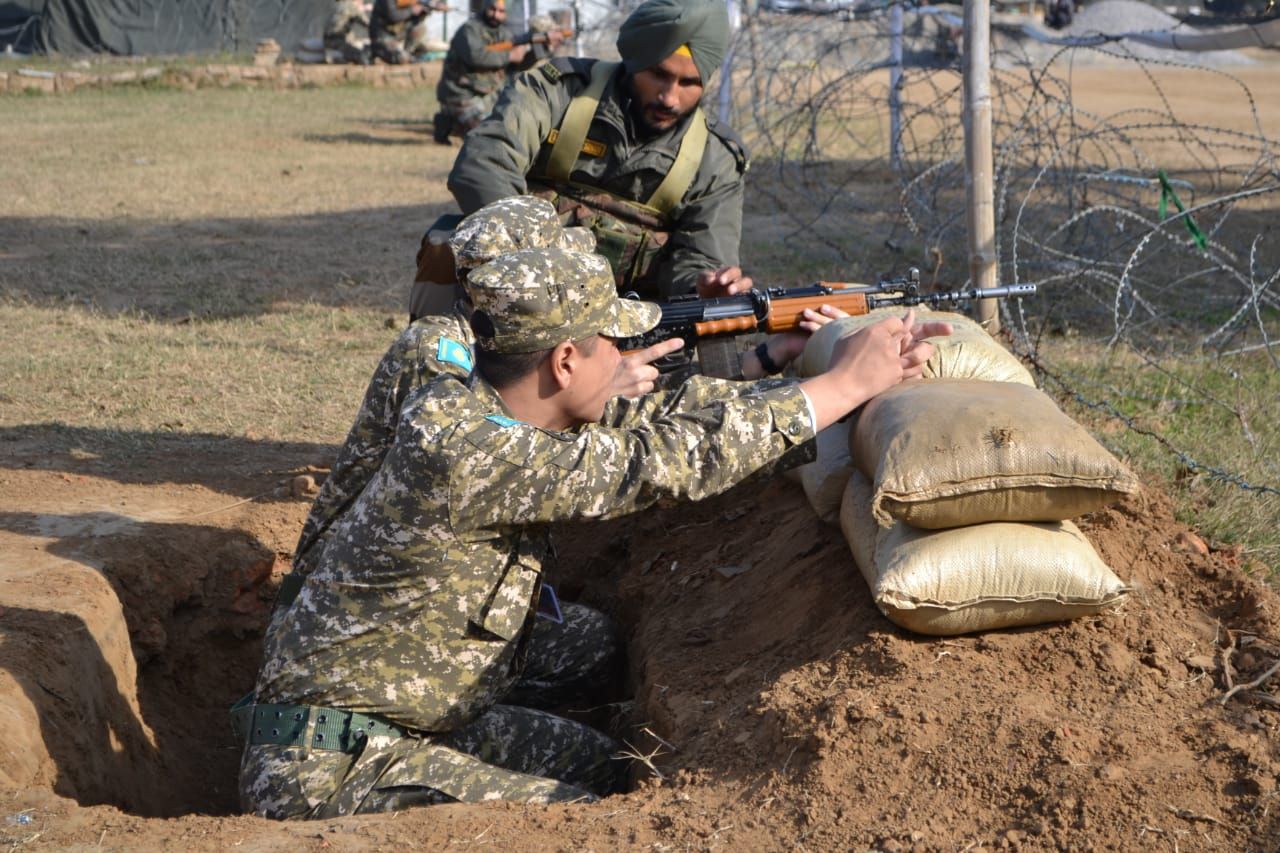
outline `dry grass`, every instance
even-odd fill
[[[373,366],[402,320],[418,238],[435,216],[451,207],[443,182],[455,152],[430,143],[426,121],[435,105],[425,91],[335,88],[297,91],[86,91],[69,97],[6,97],[0,135],[8,167],[0,173],[0,362],[0,429],[49,424],[107,434],[194,434],[322,443],[341,441]],[[907,237],[896,216],[896,187],[889,175],[866,173],[857,180],[859,215],[851,218],[839,249],[858,258],[855,269],[839,268],[840,252],[790,224],[782,234],[770,194],[788,191],[766,167],[756,169],[747,218],[746,259],[757,279],[768,284],[825,278],[864,279],[899,268],[921,248],[885,245]],[[1179,379],[1229,402],[1230,406],[1171,407],[1153,426],[1197,457],[1264,482],[1277,483],[1276,379],[1270,364],[1259,358],[1178,366]],[[1280,501],[1234,490],[1181,470],[1167,453],[1108,418],[1079,410],[1117,451],[1174,482],[1186,516],[1220,542],[1238,542],[1258,561],[1280,564]],[[1116,393],[1114,399],[1179,396],[1177,389],[1134,387],[1123,358],[1069,339],[1054,356]],[[1143,81],[1118,82],[1116,69],[1100,70],[1080,101],[1101,112],[1121,107]],[[1279,78],[1250,81],[1261,97],[1280,96]],[[1177,90],[1194,108],[1205,109],[1209,94]],[[1243,400],[1235,372],[1260,392]],[[1248,418],[1253,439],[1241,439],[1240,417]]]

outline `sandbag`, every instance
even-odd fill
[[[950,312],[934,312],[920,306],[915,309],[920,320],[950,322],[954,328],[951,336],[929,338],[936,351],[924,367],[922,375],[928,378],[957,378],[1020,383],[1034,387],[1034,380],[1025,366],[998,341],[991,337],[980,324],[961,314]],[[895,307],[878,309],[868,314],[835,320],[814,333],[797,362],[796,372],[802,376],[816,376],[826,370],[836,341],[889,316],[902,316],[904,309]]]
[[[817,516],[826,523],[834,525],[839,524],[839,511],[848,479],[854,470],[849,453],[849,422],[838,422],[818,433],[816,438],[817,452],[816,460],[794,469],[808,501]]]
[[[1019,383],[948,379],[906,381],[868,401],[851,433],[851,454],[855,466],[873,482],[872,511],[884,527],[898,519],[919,528],[940,529],[994,521],[1060,521],[1093,511],[1139,490],[1136,477],[1041,391]]]
[[[939,531],[920,530],[899,522],[887,529],[879,526],[870,512],[871,486],[865,477],[856,471],[848,482],[839,517],[841,527],[878,608],[896,625],[922,634],[949,635],[1065,620],[1101,612],[1120,603],[1130,589],[1106,566],[1083,534],[1069,521],[1040,524],[997,522]]]

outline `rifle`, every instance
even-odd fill
[[[525,42],[520,39],[495,42],[485,46],[485,51],[500,52],[509,51],[520,44],[547,44],[550,39],[550,33],[531,33]],[[551,30],[550,32],[557,32],[566,39],[572,38],[575,33],[572,29]]]
[[[683,338],[685,345],[683,352],[655,364],[661,372],[668,373],[688,365],[692,357],[691,350],[698,345],[703,374],[713,376],[736,376],[736,364],[730,365],[727,355],[700,345],[713,340],[750,332],[778,333],[797,330],[805,308],[817,310],[824,304],[832,305],[851,315],[861,315],[881,307],[925,305],[936,308],[975,299],[1017,297],[1036,294],[1037,285],[1027,284],[927,293],[920,293],[919,269],[911,268],[906,275],[883,280],[873,286],[823,281],[791,289],[776,287],[733,296],[703,299],[691,294],[659,304],[662,313],[658,325],[646,334],[619,342],[619,348],[626,354],[675,337]]]

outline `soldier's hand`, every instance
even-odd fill
[[[613,381],[613,396],[638,397],[653,391],[660,372],[651,363],[662,357],[679,351],[683,346],[683,340],[679,338],[672,338],[626,356],[620,362]]]
[[[734,295],[748,292],[751,288],[753,283],[750,277],[744,276],[742,270],[735,266],[728,266],[717,269],[704,271],[700,273],[694,284],[699,298],[713,298]]]
[[[903,318],[904,334],[901,340],[900,359],[904,374],[903,379],[915,378],[921,375],[925,364],[934,354],[935,348],[926,338],[945,336],[952,334],[953,329],[950,323],[937,321],[917,323],[913,309],[908,311]]]
[[[512,64],[518,64],[524,61],[529,49],[529,45],[525,44],[521,44],[513,47],[510,51],[508,57],[508,62]]]
[[[548,48],[554,49],[558,47],[564,42],[565,38],[563,31],[558,28],[546,32]]]
[[[804,381],[800,386],[809,398],[814,416],[816,430],[820,431],[876,395],[902,381],[904,373],[902,362],[903,337],[909,335],[901,318],[891,317],[867,327],[853,335],[839,340],[834,346],[828,370],[819,376]]]

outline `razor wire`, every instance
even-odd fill
[[[1230,51],[1183,53],[1091,33],[1074,38],[1028,39],[1025,24],[998,26],[993,33],[991,87],[993,115],[996,245],[1001,284],[1038,284],[1039,296],[1001,307],[1005,325],[1018,350],[1066,395],[1158,442],[1182,467],[1254,492],[1275,496],[1280,490],[1230,471],[1230,465],[1208,462],[1134,420],[1133,407],[1169,405],[1168,398],[1126,399],[1123,406],[1085,394],[1089,379],[1056,363],[1051,343],[1070,334],[1114,350],[1141,354],[1134,367],[1166,382],[1165,365],[1209,359],[1232,374],[1225,360],[1263,358],[1270,370],[1280,370],[1280,235],[1274,222],[1280,203],[1280,161],[1276,140],[1267,136],[1254,93],[1233,70],[1250,60]],[[968,286],[960,35],[952,15],[905,5],[900,72],[890,76],[891,17],[885,7],[832,6],[826,15],[758,13],[745,19],[732,44],[733,67],[716,94],[752,150],[751,207],[768,212],[782,237],[866,278],[882,272],[884,244],[905,253],[900,263],[921,266],[938,289]],[[1087,107],[1072,91],[1080,69],[1098,66],[1133,68],[1146,89],[1121,108]],[[1220,126],[1180,107],[1169,86],[1211,93],[1238,118]],[[1139,15],[1130,30],[1156,32],[1150,16],[1164,14],[1130,0],[1104,0],[1087,8]],[[1214,405],[1212,392],[1182,386],[1178,398]],[[1280,409],[1260,388],[1255,403],[1275,419]],[[849,225],[878,217],[883,234]]]

